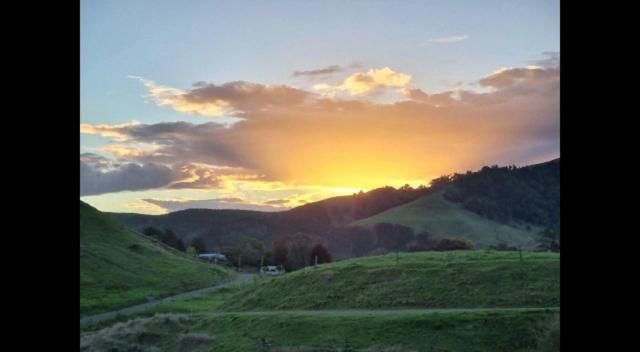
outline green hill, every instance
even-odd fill
[[[519,252],[477,251],[429,252],[401,254],[398,264],[394,255],[358,258],[309,268],[277,277],[260,279],[246,285],[196,298],[163,304],[129,319],[85,331],[81,336],[81,351],[91,351],[133,348],[165,351],[188,350],[219,351],[320,351],[405,352],[428,351],[538,351],[557,342],[559,307],[559,254],[523,252],[521,261]]]
[[[222,310],[240,311],[253,310],[332,309],[439,308],[550,307],[559,306],[559,253],[522,252],[522,262],[518,252],[477,251],[455,251],[451,252],[422,252],[401,254],[397,264],[395,255],[358,258],[307,268],[283,276],[265,280],[255,286],[247,287],[227,299],[221,306]]]
[[[517,226],[501,223],[481,216],[464,208],[459,204],[454,203],[444,198],[441,192],[425,196],[414,201],[391,209],[368,218],[354,222],[352,225],[370,228],[379,223],[392,223],[411,227],[415,233],[428,232],[436,239],[445,238],[459,238],[471,240],[477,248],[483,248],[503,242],[511,246],[521,247],[525,249],[533,249],[536,245],[537,234],[542,229],[536,226],[526,225]]]
[[[542,229],[559,229],[559,182],[560,160],[556,159],[549,162],[517,168],[512,166],[502,167],[488,166],[474,172],[444,176],[433,181],[430,188],[385,187],[354,195],[330,198],[281,212],[266,212],[235,210],[190,209],[162,215],[123,214],[109,213],[112,217],[139,231],[149,226],[172,230],[188,246],[194,239],[202,239],[208,250],[221,250],[237,246],[246,238],[256,239],[268,249],[276,238],[283,235],[304,234],[327,247],[335,259],[366,255],[381,247],[394,251],[372,228],[378,223],[388,223],[412,227],[414,233],[402,245],[400,250],[405,250],[417,239],[416,234],[427,232],[432,239],[451,238],[470,239],[478,249],[502,243],[526,249],[533,249]]]
[[[231,278],[231,273],[223,268],[207,264],[145,236],[135,232],[98,211],[80,200],[80,316],[122,307],[145,301],[150,298],[156,298],[202,287],[210,286]]]
[[[426,232],[434,239],[455,238],[471,240],[477,248],[485,248],[503,243],[525,249],[535,249],[540,231],[547,229],[559,230],[560,194],[559,188],[560,158],[543,163],[519,168],[511,166],[503,167],[483,167],[480,171],[444,176],[433,181],[427,194],[413,201],[387,210],[370,217],[354,221],[351,226],[361,226],[370,229],[377,223],[390,223],[411,227],[415,233]]]
[[[417,189],[384,187],[367,192],[346,196],[334,197],[280,212],[266,212],[226,209],[221,210],[205,209],[189,209],[162,215],[149,215],[130,213],[106,213],[111,217],[138,231],[151,226],[162,229],[171,229],[187,245],[197,238],[201,238],[210,251],[236,245],[246,237],[254,238],[269,246],[277,236],[295,233],[304,233],[312,236],[321,237],[334,227],[348,224],[355,220],[365,218],[385,210],[414,200],[427,192],[424,188]]]

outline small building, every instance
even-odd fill
[[[215,252],[211,253],[204,253],[198,254],[198,257],[203,260],[217,262],[224,262],[228,261],[228,260],[224,254],[223,254]]]

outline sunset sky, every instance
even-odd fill
[[[478,169],[484,165],[526,165],[559,157],[559,2],[542,0],[516,1],[202,1],[81,0],[81,140],[80,153],[81,199],[101,210],[157,214],[188,208],[220,208],[280,210],[317,200],[385,186],[425,185],[435,176]]]

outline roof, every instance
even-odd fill
[[[202,253],[198,255],[198,257],[207,258],[213,258],[226,259],[226,256],[222,254],[218,253]]]

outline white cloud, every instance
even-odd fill
[[[469,36],[465,34],[466,35],[448,36],[450,37],[435,38],[428,41],[429,43],[433,43],[444,44],[460,42],[465,40],[469,38]]]

